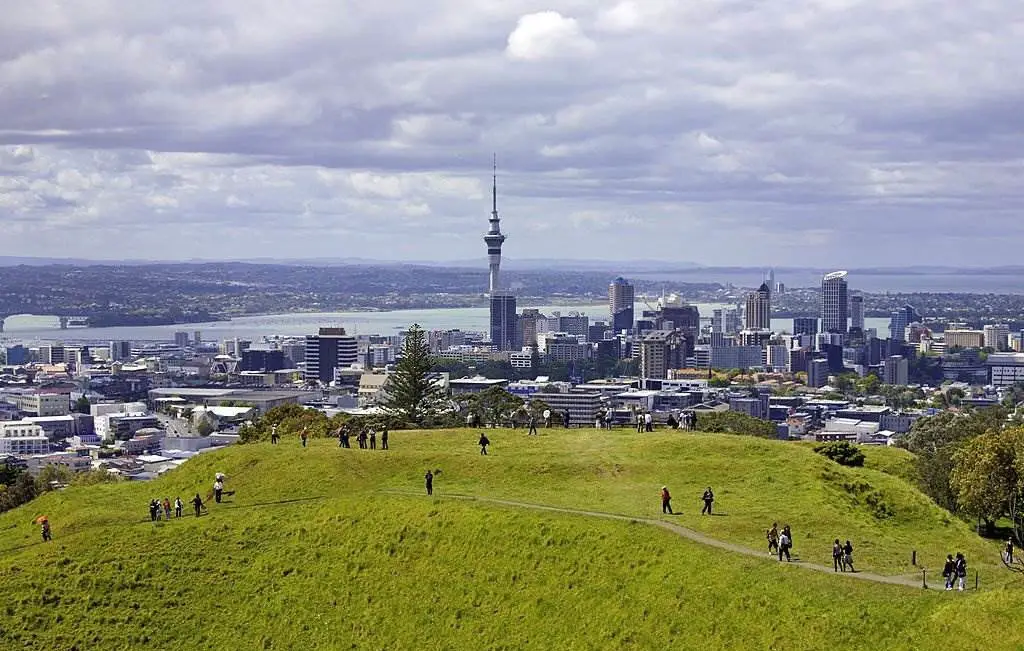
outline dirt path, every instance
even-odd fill
[[[695,542],[727,551],[778,563],[774,556],[768,556],[766,552],[713,538],[694,530],[669,521],[604,512],[560,507],[501,499],[459,494],[433,495],[435,499],[453,499],[482,502],[532,510],[569,514],[640,523],[665,529]],[[888,576],[865,572],[856,572],[836,573],[832,567],[795,559],[790,565],[810,570],[832,574],[859,580],[918,588],[922,587],[921,578],[912,576]],[[419,491],[383,490],[383,493],[403,495],[420,495]],[[943,589],[939,585],[929,585],[928,589]]]

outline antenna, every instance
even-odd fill
[[[492,169],[493,174],[492,181],[492,214],[497,217],[496,190],[496,153],[493,154]]]

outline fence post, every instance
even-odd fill
[[[926,574],[926,569],[922,569],[922,587],[923,589],[927,589]]]
[[[916,550],[912,550],[912,565],[915,566],[916,566]]]
[[[975,578],[975,590],[977,591],[979,587],[979,577],[978,572],[976,569]]]

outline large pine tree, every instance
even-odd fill
[[[422,425],[432,416],[436,415],[442,404],[444,396],[443,389],[430,378],[432,360],[424,332],[418,324],[413,324],[406,336],[403,347],[402,357],[397,363],[395,372],[390,378],[386,388],[388,399],[385,408],[392,415],[411,425]]]

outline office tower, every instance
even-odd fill
[[[1009,332],[1009,326],[1006,324],[991,324],[983,326],[984,340],[984,347],[992,349],[996,351],[1004,351],[1008,349]]]
[[[813,359],[808,361],[807,366],[807,385],[810,387],[819,388],[823,387],[828,383],[829,369],[829,362],[825,359]]]
[[[127,361],[132,359],[132,346],[130,341],[111,341],[109,345],[110,357],[110,361]]]
[[[501,250],[506,237],[500,230],[500,222],[496,200],[496,157],[495,159],[492,180],[492,210],[489,222],[490,226],[484,238],[487,249],[489,265],[490,321],[490,337],[493,344],[501,351],[518,349],[516,304],[516,299],[514,295],[501,289],[500,276]]]
[[[641,337],[640,346],[640,362],[641,378],[663,379],[667,377],[668,370],[681,368],[686,355],[686,345],[682,333],[674,331],[655,331]]]
[[[884,384],[896,386],[906,386],[908,383],[909,365],[909,361],[902,356],[898,355],[887,357],[884,364],[883,379]]]
[[[771,316],[771,291],[768,283],[762,283],[760,287],[755,291],[748,294],[746,302],[746,306],[745,321],[747,330],[770,330],[771,326],[770,322]]]
[[[525,308],[519,317],[519,336],[522,341],[522,346],[526,347],[537,348],[538,344],[537,336],[538,332],[537,324],[539,318],[546,318],[535,308]]]
[[[712,333],[718,334],[729,335],[736,334],[741,328],[741,322],[739,310],[735,308],[721,308],[713,310],[712,323]]]
[[[793,319],[793,335],[799,335],[803,334],[813,336],[818,334],[818,317],[797,317]]]
[[[584,314],[576,312],[570,312],[568,316],[563,316],[559,315],[557,331],[567,333],[574,336],[580,337],[585,341],[589,341],[589,317]]]
[[[174,332],[174,342],[176,346],[183,348],[188,347],[189,343],[189,336],[187,332]]]
[[[903,307],[891,313],[889,332],[889,339],[896,341],[906,341],[906,328],[913,323],[920,322],[921,318],[914,307],[909,305],[904,305]]]
[[[617,332],[632,330],[634,323],[634,307],[635,297],[634,286],[621,277],[617,277],[609,286],[609,310],[612,322],[612,329]]]
[[[823,332],[846,334],[848,330],[848,300],[847,271],[836,271],[825,275],[822,280],[821,291],[821,316],[822,320],[821,327]]]
[[[306,382],[322,382],[326,384],[334,380],[336,370],[349,367],[358,362],[358,344],[356,338],[347,334],[344,328],[320,328],[317,335],[307,335],[305,339],[305,360],[306,366],[304,377]]]
[[[865,324],[864,319],[864,300],[862,295],[851,295],[849,301],[850,323],[850,329],[863,333]]]
[[[195,330],[193,336],[193,342],[196,347],[200,346],[202,342],[201,334],[201,330]]]

